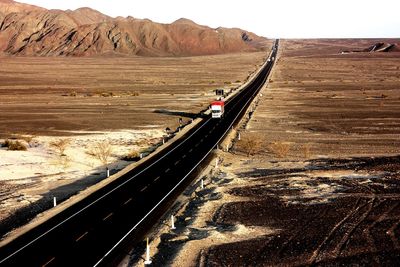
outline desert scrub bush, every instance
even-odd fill
[[[58,154],[60,156],[61,156],[65,155],[65,151],[70,143],[72,141],[69,139],[61,139],[54,141],[50,142],[50,147],[54,149]]]
[[[134,150],[131,151],[122,157],[121,159],[127,161],[138,161],[140,158],[140,153],[138,151]]]
[[[260,152],[261,152],[264,143],[264,139],[262,135],[258,133],[247,133],[241,137],[241,140],[239,141],[239,145],[242,149],[247,155],[248,156],[256,154]]]
[[[274,154],[278,157],[283,158],[287,156],[289,151],[290,151],[291,145],[289,142],[288,142],[279,141],[269,144],[268,148],[270,152]]]
[[[21,134],[20,139],[26,142],[29,146],[30,147],[34,147],[32,146],[36,143],[37,145],[37,143],[34,138],[35,138],[35,136],[29,135],[22,135]]]
[[[27,150],[27,146],[20,141],[19,140],[13,141],[9,140],[5,140],[3,144],[3,146],[8,148],[8,150],[13,151],[25,151]]]
[[[104,164],[108,164],[108,161],[112,154],[112,147],[110,143],[108,142],[99,142],[95,144],[86,151],[87,154],[97,159]]]
[[[129,95],[134,96],[139,96],[139,92],[131,92],[131,94]]]

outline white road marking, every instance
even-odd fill
[[[75,240],[77,242],[82,239],[82,238],[88,234],[88,232],[86,232],[84,233]],[[103,220],[104,220],[104,219],[103,218]]]
[[[131,201],[132,199],[133,198],[129,198],[128,200],[123,203],[123,205],[125,205]]]
[[[186,158],[187,155],[185,153],[182,157],[183,159]]]
[[[54,257],[49,260],[49,261],[42,265],[42,267],[44,267],[50,264],[55,258],[56,257]]]
[[[155,178],[154,181],[156,181],[161,177],[159,176]]]
[[[179,160],[174,163],[175,166],[179,164],[180,160]]]
[[[168,173],[170,170],[170,168],[167,168],[165,171],[165,173]]]
[[[113,215],[112,211],[111,213],[107,215],[107,216],[102,219],[104,221],[111,217]]]
[[[148,186],[146,186],[139,191],[142,192],[146,190]]]

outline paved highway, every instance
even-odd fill
[[[247,86],[226,104],[223,119],[213,119],[209,116],[177,142],[177,144],[145,162],[130,172],[96,192],[6,245],[0,248],[0,266],[95,266],[108,265],[121,254],[121,250],[125,249],[136,240],[141,240],[146,230],[150,229],[153,221],[165,212],[176,196],[191,182],[189,178],[198,165],[206,158],[234,124],[244,113],[251,101],[257,94],[264,84],[273,65],[273,60],[268,60],[252,83]],[[278,39],[270,56],[275,59],[278,47]]]

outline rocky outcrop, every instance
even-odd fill
[[[392,43],[394,44],[382,42],[379,42],[372,45],[367,48],[358,50],[348,51],[344,51],[341,53],[355,53],[366,52],[370,53],[379,52],[400,52],[400,45],[397,43]]]

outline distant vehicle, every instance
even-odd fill
[[[211,104],[212,119],[213,118],[221,118],[223,116],[224,112],[224,102],[223,100],[219,100],[217,101],[213,101]]]
[[[224,94],[224,89],[216,89],[215,91],[217,96],[218,95],[223,96]]]

